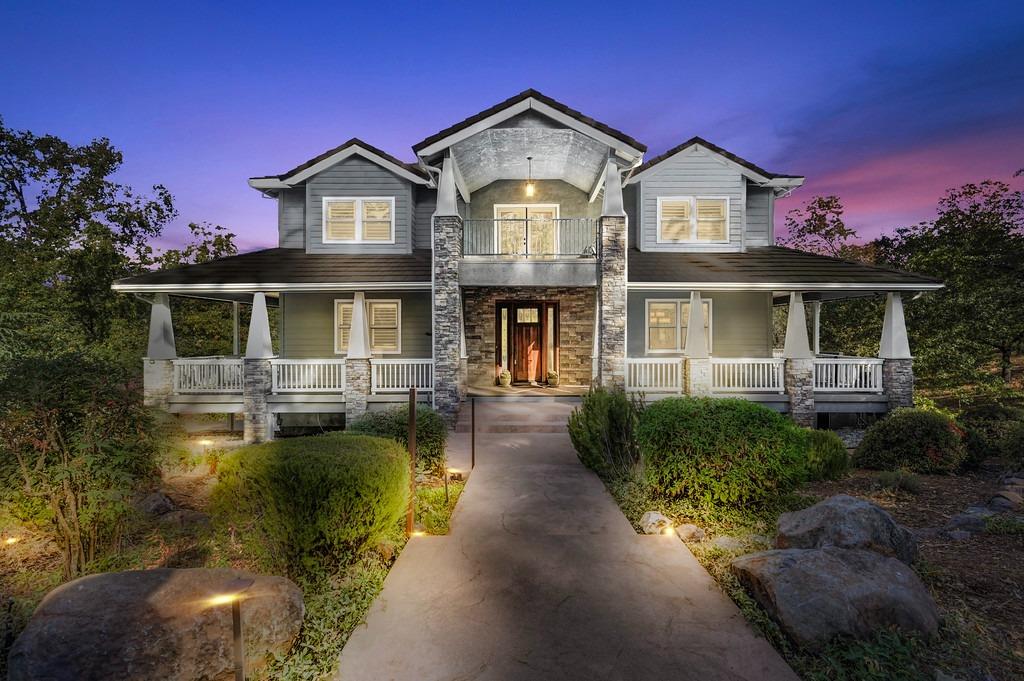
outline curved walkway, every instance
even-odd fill
[[[477,463],[457,507],[448,536],[412,538],[398,559],[363,625],[354,632],[342,653],[338,678],[347,681],[581,680],[666,681],[675,679],[796,681],[797,677],[773,649],[747,625],[738,609],[719,589],[682,542],[673,536],[637,536],[598,478],[579,463],[563,426],[573,402],[478,402]],[[460,432],[455,445],[463,447],[469,436]]]

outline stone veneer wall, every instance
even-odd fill
[[[465,390],[465,374],[462,369],[463,363],[460,356],[462,328],[460,309],[462,305],[459,281],[459,265],[462,254],[462,242],[463,222],[460,216],[436,216],[433,222],[433,275],[434,281],[432,338],[434,362],[434,407],[450,425],[454,425]]]
[[[166,359],[154,359],[144,358],[143,394],[145,406],[166,409],[174,388],[174,377],[172,360]]]
[[[790,358],[785,360],[784,375],[785,390],[789,398],[790,408],[790,417],[799,425],[812,428],[816,426],[816,411],[814,395],[814,380],[813,376],[814,366],[813,359],[805,358]]]
[[[471,385],[491,386],[495,384],[496,303],[500,301],[539,301],[559,303],[559,377],[562,385],[587,385],[591,384],[595,303],[595,290],[591,288],[517,288],[488,287],[463,289],[468,361],[468,380]]]
[[[368,396],[371,391],[371,368],[369,359],[362,359],[346,358],[345,367],[345,404],[346,424],[364,414],[367,410]]]
[[[914,376],[912,359],[883,359],[883,389],[888,399],[889,410],[901,407],[913,407]]]
[[[243,363],[243,400],[244,422],[244,440],[246,444],[257,443],[272,439],[273,433],[271,426],[271,414],[267,398],[271,391],[272,383],[270,359],[256,359],[244,358]]]
[[[606,216],[601,218],[601,242],[599,292],[601,304],[599,333],[600,337],[600,381],[602,385],[612,387],[624,387],[626,346],[626,264],[627,230],[625,217]]]

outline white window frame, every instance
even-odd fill
[[[657,196],[656,221],[656,243],[661,244],[730,244],[731,202],[731,197],[714,195],[694,195],[692,196]],[[697,208],[696,204],[698,200],[725,200],[725,240],[700,240],[696,239],[697,231]],[[664,201],[678,202],[687,201],[690,206],[690,239],[666,239],[662,237],[662,206]]]
[[[690,304],[690,298],[645,298],[644,310],[645,348],[645,355],[671,355],[684,353],[686,338],[682,331],[683,327],[682,323],[681,304]],[[677,347],[673,349],[650,349],[650,316],[649,307],[651,303],[676,303],[676,325]],[[713,298],[702,298],[702,303],[707,305],[708,353],[712,353],[713,343]]]
[[[369,306],[374,303],[397,303],[397,349],[385,351],[375,352],[372,346],[372,333],[371,335],[371,355],[398,355],[402,353],[402,302],[401,298],[395,299],[368,298],[364,300],[364,310],[366,322],[369,330],[370,320]],[[338,355],[347,355],[348,349],[339,349],[339,321],[338,317],[339,303],[354,304],[354,298],[342,298],[333,300],[333,325],[332,330],[334,338],[334,352]]]
[[[322,224],[322,244],[357,244],[380,245],[394,245],[396,241],[396,209],[394,196],[324,196],[322,200],[321,220]],[[327,233],[327,209],[328,203],[334,201],[349,201],[355,203],[355,240],[329,239]],[[390,240],[363,240],[363,202],[373,202],[388,202],[390,206]]]
[[[500,244],[499,223],[501,219],[498,214],[501,209],[518,208],[524,208],[528,215],[530,209],[544,209],[553,208],[555,213],[553,220],[555,221],[554,240],[555,251],[558,252],[560,241],[560,204],[556,203],[502,203],[498,204],[494,204],[492,209],[494,222],[493,235],[496,253],[500,248]]]

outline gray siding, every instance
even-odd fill
[[[279,246],[283,248],[303,248],[305,244],[305,190],[300,188],[280,190],[278,198],[279,218]]]
[[[747,193],[746,214],[747,218],[746,245],[751,246],[766,246],[771,245],[771,236],[772,232],[770,224],[771,214],[772,192],[770,188],[759,187],[747,184]]]
[[[675,157],[662,162],[640,180],[641,250],[692,251],[710,251],[739,250],[743,249],[746,180],[738,171],[727,166],[716,157],[708,154],[683,152]],[[673,196],[691,196],[728,197],[730,210],[729,221],[729,244],[705,244],[657,243],[657,198]]]
[[[641,227],[639,217],[639,202],[640,194],[638,185],[628,185],[622,188],[623,194],[624,209],[627,219],[627,234],[628,246],[632,248],[636,247],[637,242]]]
[[[415,204],[413,214],[413,248],[420,249],[432,249],[431,236],[431,224],[432,216],[436,208],[436,190],[418,186],[415,191]]]
[[[287,358],[326,358],[345,357],[334,352],[334,299],[352,299],[352,293],[338,292],[334,293],[281,293],[281,313],[283,321],[282,344],[282,355]],[[366,299],[401,299],[401,319],[402,353],[381,355],[382,358],[431,358],[431,308],[429,291],[410,292],[366,292]]]
[[[412,219],[413,209],[412,184],[368,160],[353,156],[319,173],[306,182],[306,250],[311,253],[407,253],[412,251]],[[395,196],[395,243],[386,245],[376,244],[322,244],[322,198],[332,196]]]
[[[772,356],[772,345],[771,294],[759,292],[722,292],[704,294],[702,298],[712,300],[712,355],[720,357],[757,357],[766,358]],[[689,291],[629,291],[627,301],[627,355],[631,357],[646,357],[645,337],[646,327],[645,310],[645,299],[689,299]],[[672,356],[672,353],[656,353],[657,357]]]

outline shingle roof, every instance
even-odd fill
[[[556,110],[608,135],[642,152],[647,150],[646,146],[630,136],[622,132],[583,114],[531,88],[432,135],[426,138],[412,147],[415,152],[427,147],[444,138],[454,134],[482,120],[529,98],[533,98],[551,107]]]
[[[920,285],[929,289],[941,284],[938,280],[921,275],[814,254],[778,246],[748,248],[746,252],[735,253],[655,252],[630,249],[628,256],[628,275],[630,283],[671,283],[696,282],[722,284],[827,284],[877,285],[883,290],[887,284],[902,287]]]
[[[774,173],[766,170],[698,136],[694,136],[688,140],[651,159],[639,166],[633,171],[632,175],[637,175],[643,172],[694,145],[698,144],[721,155],[753,172],[770,179],[785,178],[799,179],[804,176]]]
[[[358,146],[382,157],[394,164],[404,168],[410,172],[429,180],[424,170],[417,165],[405,162],[357,138],[351,138],[340,146],[330,149],[284,173],[277,175],[257,176],[249,179],[274,179],[283,180],[296,174],[344,150],[354,146]]]
[[[183,285],[187,286],[210,285],[397,283],[429,283],[431,279],[431,251],[418,249],[411,254],[382,255],[308,254],[304,249],[286,248],[272,248],[167,270],[162,270],[118,280],[113,287],[158,286]]]

